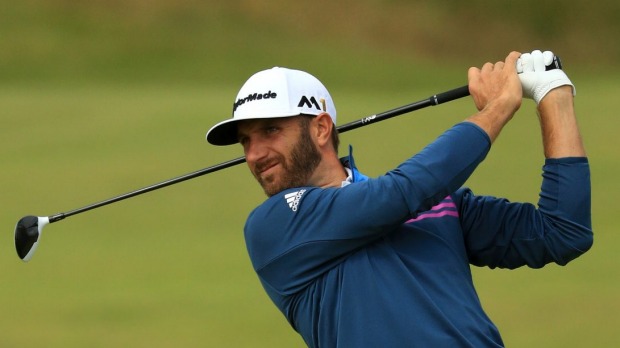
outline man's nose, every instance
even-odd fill
[[[255,162],[265,157],[268,153],[268,148],[265,143],[259,139],[248,140],[244,146],[244,150],[245,156],[247,162]]]

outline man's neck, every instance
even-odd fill
[[[310,185],[323,188],[334,187],[341,187],[343,180],[344,182],[349,175],[341,163],[337,156],[330,156],[328,157],[324,156],[321,162],[314,172],[310,179]]]

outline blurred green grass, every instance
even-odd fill
[[[254,71],[276,65],[304,68],[321,78],[337,101],[340,124],[415,101],[466,83],[466,67],[502,58],[509,49],[558,44],[566,67],[578,90],[576,105],[592,168],[595,245],[591,251],[565,268],[552,265],[541,270],[473,270],[482,303],[501,330],[508,347],[618,347],[616,315],[620,311],[616,229],[618,160],[616,102],[620,72],[611,65],[586,60],[582,51],[605,44],[601,26],[576,26],[584,46],[576,47],[557,28],[539,36],[513,30],[502,35],[494,31],[500,24],[515,27],[514,20],[473,21],[468,28],[460,26],[480,4],[474,1],[469,9],[454,1],[409,5],[400,1],[343,3],[315,2],[313,7],[284,2],[216,2],[207,6],[194,1],[116,2],[98,1],[82,3],[60,0],[44,2],[28,0],[6,6],[0,25],[0,105],[1,136],[0,141],[0,226],[4,226],[4,242],[0,244],[0,309],[0,347],[108,347],[112,346],[153,347],[185,346],[288,347],[304,345],[264,294],[249,262],[242,237],[243,224],[249,211],[263,200],[263,194],[243,165],[66,219],[45,228],[39,250],[31,262],[24,265],[14,253],[13,226],[24,214],[47,215],[70,210],[242,155],[239,147],[210,147],[203,138],[207,128],[230,114],[230,105],[241,83]],[[380,175],[414,153],[446,129],[474,111],[471,101],[463,99],[343,134],[343,148],[353,143],[359,167],[370,175]],[[540,133],[532,103],[526,103],[495,144],[491,153],[467,184],[477,193],[505,196],[514,201],[537,201],[542,159]],[[557,14],[557,25],[583,7],[583,2],[569,2],[575,8]],[[616,13],[618,4],[605,1],[595,12]],[[602,62],[617,58],[617,47],[599,53]],[[437,21],[445,22],[444,31],[430,32]],[[618,24],[612,21],[607,30],[616,31]],[[461,39],[476,32],[478,40]],[[479,12],[500,11],[499,5]]]

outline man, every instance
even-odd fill
[[[250,214],[244,230],[249,256],[266,292],[308,346],[315,347],[502,347],[503,343],[498,330],[482,309],[473,284],[469,265],[514,268],[526,265],[535,269],[551,262],[563,265],[587,251],[592,245],[589,168],[575,119],[573,104],[574,87],[562,70],[544,71],[553,53],[536,51],[526,54],[511,52],[503,62],[489,63],[468,71],[469,88],[478,112],[448,130],[426,148],[385,175],[370,179],[359,173],[351,156],[337,158],[336,111],[331,97],[319,80],[304,72],[277,67],[257,73],[243,85],[234,104],[233,118],[216,124],[206,135],[209,142],[216,145],[242,144],[250,170],[269,198]],[[523,95],[537,101],[546,158],[538,206],[476,195],[462,185],[486,155],[496,137],[520,107]]]

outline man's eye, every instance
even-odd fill
[[[274,126],[270,126],[265,128],[265,132],[268,134],[272,134],[278,131],[278,128]]]

